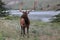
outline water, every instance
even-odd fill
[[[33,11],[29,13],[29,16],[30,20],[41,20],[45,22],[51,21],[49,19],[53,18],[51,17],[60,13],[60,11]],[[22,14],[23,13],[19,12],[19,10],[9,10],[10,14],[21,16]]]

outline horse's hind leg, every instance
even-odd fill
[[[24,36],[25,34],[25,28],[21,26],[21,35]]]
[[[29,25],[27,28],[27,37],[29,37]]]
[[[25,36],[25,27],[23,27],[23,33]]]

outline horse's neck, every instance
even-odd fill
[[[21,18],[27,19],[28,17],[28,15],[22,15]]]

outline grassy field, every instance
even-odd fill
[[[40,21],[32,21],[31,19],[30,23],[31,21],[29,32],[29,38],[27,38],[27,34],[26,37],[23,38],[20,33],[21,30],[20,29],[19,19],[14,20],[16,19],[10,20],[4,19],[6,20],[2,19],[4,20],[0,19],[0,40],[60,40],[60,25],[56,23],[51,24],[53,23],[47,23]]]

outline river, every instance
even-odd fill
[[[45,22],[51,21],[49,19],[53,18],[51,17],[60,13],[60,11],[33,11],[29,13],[29,16],[30,20],[41,20]],[[19,12],[19,10],[9,10],[10,14],[21,16],[22,14],[23,13]]]

